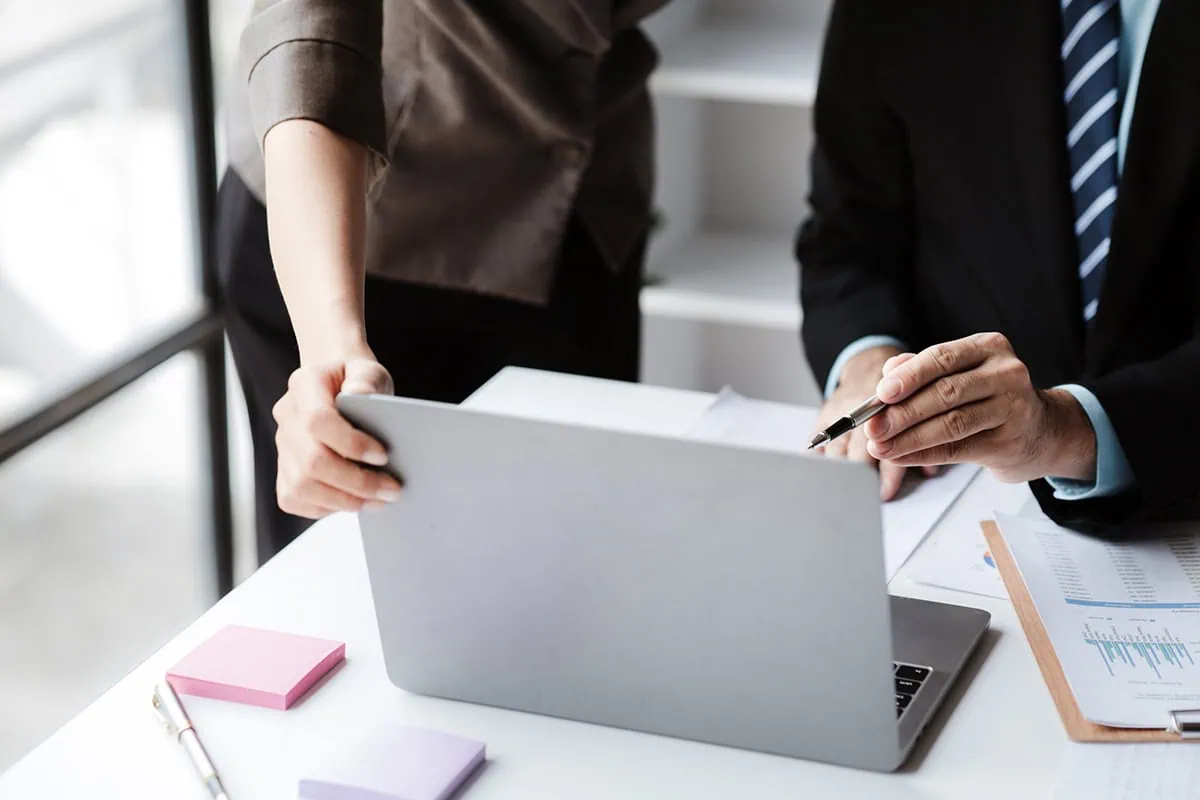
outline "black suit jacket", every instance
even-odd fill
[[[1144,59],[1119,190],[1108,267],[1094,329],[1084,336],[1062,95],[1061,22],[1058,0],[837,0],[829,24],[814,114],[811,203],[813,212],[798,235],[806,352],[817,378],[823,382],[841,349],[863,335],[890,333],[916,349],[990,329],[1006,334],[1040,387],[1076,382],[1092,390],[1108,413],[1138,481],[1136,489],[1118,498],[1058,502],[1044,481],[1033,486],[1049,516],[1069,525],[1095,526],[1147,517],[1196,517],[1200,472],[1200,181],[1200,1],[1162,0]]]

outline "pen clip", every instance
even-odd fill
[[[152,698],[152,705],[160,722],[168,733],[173,737],[177,738],[181,732],[172,721],[156,688]]]

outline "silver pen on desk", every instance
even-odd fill
[[[816,434],[810,442],[808,449],[812,449],[826,444],[860,426],[886,408],[887,404],[880,400],[876,396],[872,396],[851,410],[828,427]]]
[[[216,800],[229,800],[216,770],[201,743],[198,736],[177,695],[171,686],[164,681],[155,686],[153,701],[154,707],[167,730],[179,743],[192,763],[210,796]]]

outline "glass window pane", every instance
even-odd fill
[[[115,353],[133,347],[201,308],[195,265],[182,4],[169,0],[0,0],[0,420],[45,399],[50,393],[93,371]]]
[[[253,0],[210,0],[210,20],[216,112],[219,121],[217,134],[218,162],[222,170],[227,162],[224,146],[224,129],[225,111],[232,83],[236,78],[237,53],[242,30],[249,17]]]
[[[207,491],[201,450],[200,373],[198,358],[189,353],[177,356],[135,384],[0,466],[0,652],[21,656],[0,658],[0,772],[7,768],[203,612],[214,598]]]

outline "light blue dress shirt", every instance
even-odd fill
[[[1069,392],[1078,401],[1090,420],[1096,436],[1096,478],[1094,483],[1053,478],[1048,479],[1059,499],[1076,500],[1108,496],[1120,493],[1134,484],[1135,477],[1115,431],[1107,414],[1094,394],[1082,386],[1072,384],[1059,387]],[[1119,77],[1122,107],[1118,130],[1118,172],[1122,169],[1144,56],[1160,0],[1120,0],[1122,23],[1119,57]],[[825,388],[826,398],[836,389],[846,363],[857,354],[874,347],[889,345],[905,350],[905,344],[892,336],[873,335],[856,340],[843,350],[833,364]]]

